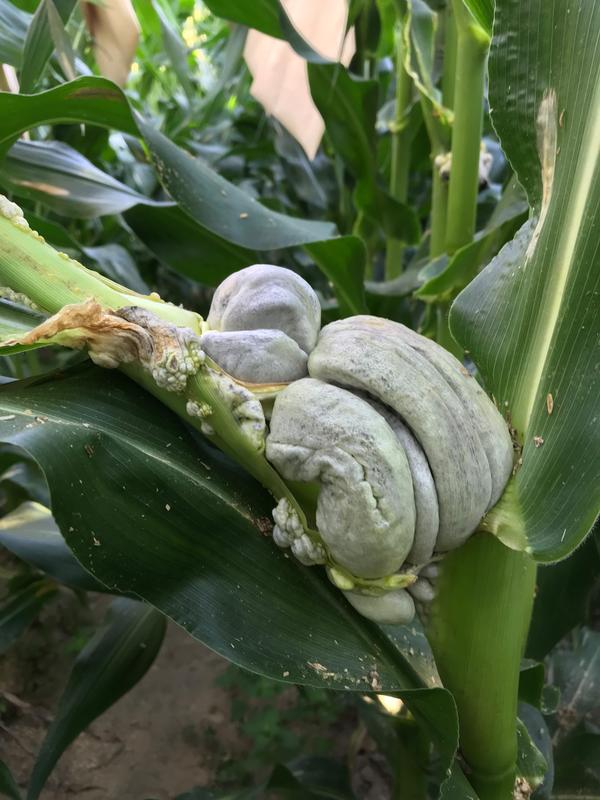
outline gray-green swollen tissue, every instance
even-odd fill
[[[361,614],[381,623],[405,623],[413,617],[415,600],[419,606],[432,601],[436,579],[419,573],[445,552],[458,547],[476,530],[482,517],[499,499],[513,468],[513,448],[508,426],[492,402],[462,364],[440,346],[400,324],[376,317],[358,316],[335,322],[323,328],[308,361],[309,377],[293,382],[276,396],[266,446],[266,456],[287,481],[317,485],[316,526],[326,552],[330,574],[341,567],[351,589],[344,592],[349,601]],[[394,577],[411,577],[406,589],[394,585]]]
[[[87,350],[91,359],[104,368],[123,368],[240,463],[269,489],[275,498],[273,539],[305,565],[324,565],[329,578],[360,614],[381,623],[406,623],[433,599],[439,560],[473,534],[486,512],[498,501],[513,470],[513,447],[507,423],[467,369],[442,347],[398,323],[372,316],[358,316],[334,322],[321,329],[320,300],[309,284],[291,270],[257,264],[230,275],[215,291],[207,323],[191,312],[115,288],[63,255],[59,256],[28,226],[18,206],[0,198],[0,221],[12,237],[23,239],[45,270],[52,259],[64,261],[55,274],[67,273],[53,315],[22,335],[4,341],[2,346],[52,344]],[[36,300],[34,281],[10,287],[14,301]],[[74,277],[84,279],[87,289],[74,293],[69,282]]]
[[[403,563],[413,544],[415,523],[415,506],[409,466],[403,449],[384,419],[368,403],[343,389],[307,377],[291,384],[278,395],[272,414],[266,452],[267,457],[285,479],[306,482],[318,482],[320,486],[316,516],[317,527],[328,550],[335,562],[358,577],[376,578],[397,570]]]
[[[290,270],[272,265],[257,264],[234,273],[219,285],[214,295],[207,320],[209,328],[213,330],[230,331],[265,329],[281,330],[296,342],[303,351],[310,352],[316,343],[319,331],[321,314],[319,301],[312,287],[298,275]]]
[[[226,372],[240,381],[259,384],[288,383],[307,375],[307,355],[294,340],[281,330],[258,329],[245,331],[209,331],[201,337],[201,346],[205,353],[217,363]]]
[[[275,396],[266,441],[266,457],[301,500],[297,510],[285,496],[275,509],[273,538],[280,547],[288,548],[305,565],[326,564],[329,577],[360,613],[380,623],[405,623],[434,597],[435,578],[430,566],[447,551],[460,546],[477,528],[484,514],[497,502],[513,469],[513,449],[508,427],[501,415],[464,365],[437,344],[398,323],[371,316],[356,316],[329,324],[320,331],[319,300],[310,286],[294,272],[269,265],[256,265],[232,274],[216,290],[201,344],[206,353],[233,378],[248,384],[270,384]]]
[[[307,374],[306,364],[308,355],[315,345],[319,334],[321,315],[320,305],[317,295],[307,282],[291,270],[270,265],[257,264],[233,273],[217,288],[212,301],[207,321],[208,330],[202,338],[203,347],[213,360],[233,377],[244,382],[265,384],[288,383]]]

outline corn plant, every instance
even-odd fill
[[[0,523],[0,542],[37,570],[6,604],[7,647],[59,584],[117,595],[109,621],[81,653],[31,776],[27,798],[37,799],[58,757],[80,731],[143,676],[159,648],[168,618],[233,663],[274,680],[402,700],[399,716],[367,702],[360,713],[392,766],[395,798],[598,797],[598,641],[591,609],[600,556],[592,530],[598,514],[598,190],[600,82],[600,5],[589,0],[448,0],[447,4],[410,0],[349,3],[359,47],[349,68],[327,62],[304,41],[278,1],[210,0],[214,83],[203,82],[177,29],[194,4],[137,3],[143,31],[141,75],[127,91],[77,65],[90,54],[74,3],[44,0],[36,8],[0,0],[0,59],[16,66],[23,91],[0,93],[0,286],[0,347],[13,379],[0,386],[0,428],[8,470],[16,456],[36,474],[36,492],[16,493]],[[325,142],[314,164],[251,100],[240,56],[246,26],[284,40],[304,59],[313,99],[325,122]],[[322,774],[290,763],[241,798],[286,791],[296,797],[327,797]],[[6,766],[0,773],[0,792],[19,797]],[[152,71],[144,57],[166,52],[164,71]],[[559,702],[543,677],[563,691]],[[347,785],[334,796],[352,797]]]

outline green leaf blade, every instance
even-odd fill
[[[350,289],[343,287],[336,277],[344,272],[346,266],[338,261],[340,237],[334,223],[295,218],[273,211],[239,188],[223,178],[206,164],[180,148],[132,111],[123,92],[113,82],[100,78],[85,77],[35,95],[15,95],[0,92],[0,144],[6,150],[21,132],[42,124],[65,122],[85,122],[115,129],[144,138],[164,187],[185,213],[212,234],[238,248],[256,251],[267,251],[314,244],[320,244],[320,264],[338,294],[351,292],[351,304],[341,297],[342,304],[353,313],[365,310],[362,282],[364,263],[360,240],[355,239],[352,257],[353,279]]]
[[[62,142],[52,141],[44,142],[20,141],[15,143],[7,154],[0,168],[0,186],[18,196],[39,201],[62,216],[86,219],[91,219],[101,216],[120,213],[139,203],[150,205],[157,204],[96,167],[77,151]]]
[[[488,35],[491,35],[494,16],[494,0],[464,0],[464,3],[470,12],[474,19]]]
[[[566,560],[538,569],[537,588],[532,618],[529,630],[526,653],[529,658],[543,659],[557,643],[574,629],[586,621],[594,586],[600,577],[599,531],[593,534]]]
[[[600,509],[599,434],[596,415],[600,381],[597,365],[597,343],[600,336],[598,250],[597,230],[600,216],[600,65],[597,42],[600,35],[600,6],[583,2],[498,0],[490,64],[490,97],[492,117],[507,155],[527,191],[535,215],[458,298],[451,312],[451,329],[477,362],[487,387],[510,419],[523,445],[522,460],[510,490],[489,517],[491,529],[513,547],[527,547],[539,561],[553,561],[568,555],[587,535]],[[561,68],[568,53],[578,52],[578,69],[572,72]]]
[[[21,64],[23,47],[28,28],[31,23],[32,15],[18,8],[8,0],[0,0],[0,63],[5,63],[18,68]]]
[[[4,154],[12,142],[22,133],[43,124],[86,122],[120,130],[135,136],[140,136],[133,116],[121,90],[112,81],[102,78],[80,78],[33,95],[0,92],[0,155]]]
[[[137,594],[152,603],[214,649],[240,665],[279,678],[320,685],[369,689],[369,673],[382,658],[381,683],[398,688],[419,684],[417,677],[379,628],[363,621],[318,571],[299,567],[260,532],[270,529],[271,497],[216,451],[193,441],[175,416],[124,377],[103,370],[78,369],[57,380],[40,379],[0,386],[0,407],[15,417],[1,422],[2,439],[31,453],[44,469],[51,493],[53,514],[65,538],[81,562],[108,587]],[[354,664],[350,673],[343,673],[349,661],[344,649],[331,643],[342,621],[347,628],[347,648],[368,660]]]
[[[0,607],[0,654],[4,653],[16,642],[37,616],[42,607],[56,592],[55,586],[43,578],[31,581],[17,591],[10,594]]]
[[[160,260],[179,272],[208,286],[216,286],[233,271],[249,266],[260,261],[260,255],[255,251],[235,245],[203,227],[177,206],[165,207],[151,207],[140,204],[125,212],[125,219],[136,235]]]
[[[376,165],[375,164],[374,135],[378,98],[378,82],[353,76],[340,64],[329,64],[325,65],[309,64],[308,71],[312,98],[324,118],[327,131],[331,138],[334,146],[356,178],[366,180],[374,186]]]
[[[173,25],[164,10],[158,2],[153,2],[152,6],[159,20],[162,35],[163,45],[165,52],[169,58],[174,72],[176,74],[181,86],[187,96],[188,100],[192,100],[195,92],[195,88],[189,76],[190,69],[188,61],[188,50],[179,32]]]
[[[5,299],[0,299],[0,341],[11,338],[17,338],[23,335],[46,319],[44,315],[29,308]],[[31,349],[27,345],[11,347],[9,352],[18,352],[23,350]],[[4,352],[7,348],[0,348],[0,353]]]
[[[81,566],[67,545],[52,517],[51,512],[39,503],[27,501],[0,520],[0,544],[18,557],[45,572],[55,579],[71,587],[85,590],[105,593],[108,589]]]
[[[161,646],[166,626],[164,618],[153,609],[136,601],[121,598],[113,602],[107,623],[85,647],[76,660],[67,685],[61,698],[56,716],[48,731],[34,766],[27,796],[27,800],[37,800],[49,775],[65,749],[85,728],[138,682],[151,666]]]
[[[12,775],[11,771],[4,761],[0,760],[0,793],[1,793],[12,800],[21,800],[21,795],[17,784]]]
[[[279,4],[277,0],[259,0],[255,3],[249,4],[243,0],[207,0],[206,5],[211,12],[218,16],[260,31],[274,37],[282,38],[282,33],[279,18]]]
[[[24,44],[20,80],[21,92],[30,93],[35,87],[45,68],[47,63],[51,56],[55,46],[52,30],[53,24],[56,28],[56,22],[66,25],[76,5],[76,0],[42,0],[36,10],[29,26]]]
[[[414,627],[381,628],[359,616],[319,570],[301,567],[275,546],[268,534],[273,499],[216,450],[192,438],[181,423],[160,404],[119,374],[99,369],[79,369],[60,375],[0,386],[0,408],[13,418],[0,422],[1,439],[31,454],[43,468],[51,495],[53,514],[76,558],[109,589],[142,598],[214,650],[244,668],[282,681],[363,692],[398,691],[438,744],[445,765],[449,766],[456,752],[458,733],[455,704],[449,693],[441,688],[425,637]]]

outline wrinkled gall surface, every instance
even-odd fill
[[[244,465],[271,488],[276,498],[273,539],[305,565],[325,565],[328,576],[360,613],[380,623],[405,623],[434,597],[437,562],[445,552],[461,545],[477,528],[483,516],[499,500],[513,467],[513,449],[508,427],[497,409],[465,367],[442,347],[398,323],[371,316],[358,316],[334,322],[320,330],[320,301],[308,283],[290,270],[268,265],[256,265],[230,275],[216,291],[202,334],[166,321],[141,307],[104,308],[95,298],[62,307],[60,311],[11,344],[58,343],[87,350],[94,362],[105,367],[139,365],[163,394],[180,395],[188,420],[234,456],[244,451]]]
[[[361,614],[382,623],[403,623],[413,618],[416,604],[426,604],[433,599],[437,564],[443,553],[459,546],[475,531],[485,513],[497,502],[513,469],[513,449],[508,427],[493,403],[463,365],[440,346],[400,324],[372,316],[351,317],[326,326],[319,332],[320,317],[318,299],[311,287],[291,271],[263,264],[233,274],[217,289],[207,321],[218,333],[205,333],[202,346],[226,372],[245,383],[286,383],[276,391],[266,444],[266,457],[286,481],[317,487],[315,519],[317,530],[305,529],[288,501],[282,498],[274,512],[274,540],[280,547],[288,547],[303,564],[326,564],[329,576]]]
[[[206,354],[220,365],[226,372],[240,381],[259,384],[288,383],[306,375],[308,356],[293,339],[280,330],[259,329],[246,331],[207,331],[201,338],[202,348]]]
[[[280,267],[258,264],[232,274],[216,289],[207,320],[209,330],[202,338],[202,348],[231,376],[243,382],[262,384],[287,383],[307,375],[307,355],[315,346],[320,329],[321,313],[319,301],[311,286],[294,272]]]
[[[317,527],[328,550],[335,562],[353,574],[364,578],[377,578],[400,569],[413,544],[416,514],[409,464],[403,448],[384,418],[366,402],[341,388],[307,377],[291,384],[277,397],[270,425],[266,455],[284,478],[304,482],[318,481],[321,486],[316,515]]]

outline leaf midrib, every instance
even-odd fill
[[[526,433],[533,414],[534,406],[558,328],[558,323],[562,308],[566,286],[575,265],[574,260],[577,242],[585,219],[585,209],[594,184],[594,179],[597,174],[596,166],[600,158],[600,74],[597,74],[593,99],[591,105],[592,110],[586,124],[581,148],[575,169],[569,179],[570,187],[566,212],[563,218],[566,223],[549,267],[546,283],[547,290],[544,294],[542,305],[544,309],[534,335],[534,341],[530,349],[525,374],[529,377],[524,386],[524,392],[515,404],[513,418],[517,422],[519,429]],[[540,240],[530,261],[539,258]],[[568,186],[566,175],[561,182],[560,188]],[[527,270],[527,262],[523,268]]]

